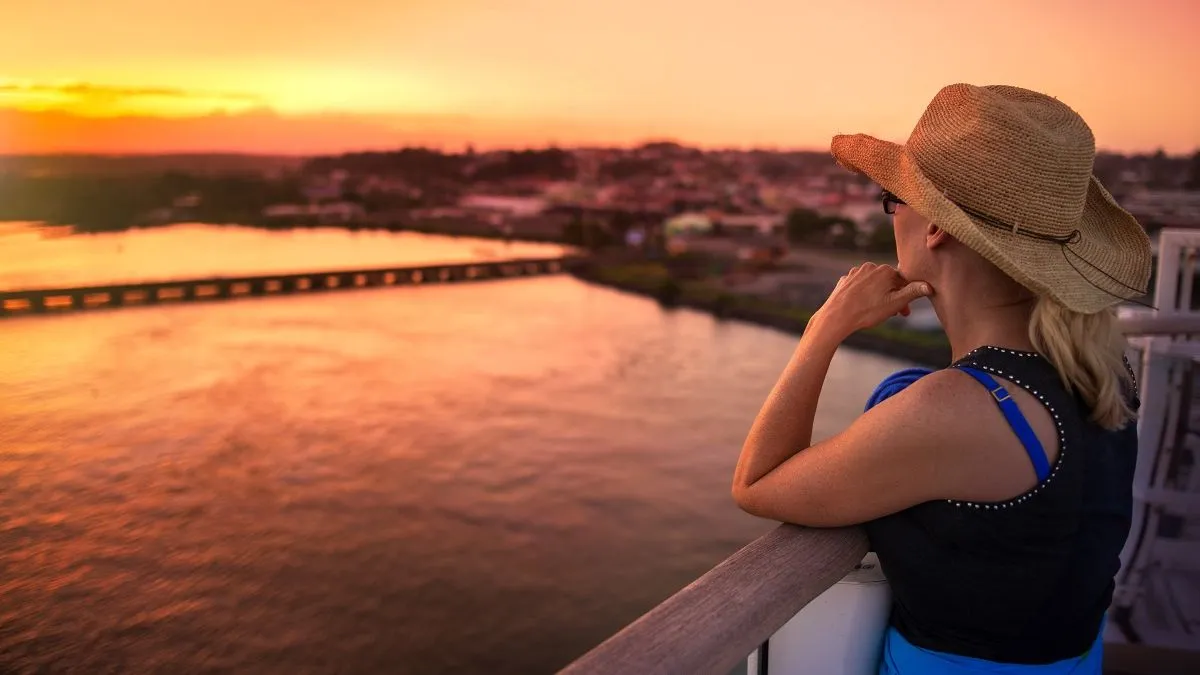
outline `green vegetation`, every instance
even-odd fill
[[[788,215],[785,222],[785,227],[788,240],[794,243],[811,243],[823,241],[828,234],[830,223],[827,219],[815,211],[801,208],[792,210]]]
[[[868,236],[865,245],[866,250],[877,253],[895,253],[895,236],[893,227],[889,217],[881,213],[882,220],[877,220],[874,224],[874,228]]]
[[[864,234],[853,220],[838,216],[824,216],[810,209],[799,208],[791,211],[785,220],[785,229],[788,240],[794,244],[809,245],[825,245],[844,250],[855,250],[886,251],[892,246],[893,238],[890,218],[880,212],[881,219],[874,217],[864,243]]]
[[[916,331],[884,325],[865,330],[866,334],[886,339],[922,347],[937,348],[949,348],[949,343],[944,333],[940,331],[932,332]]]
[[[575,157],[571,152],[556,148],[502,152],[488,162],[478,161],[473,153],[449,154],[426,148],[405,148],[396,151],[347,153],[342,155],[318,157],[311,160],[304,166],[304,172],[311,174],[327,174],[332,171],[339,170],[359,175],[375,174],[401,178],[413,184],[429,184],[440,181],[501,181],[526,178],[541,178],[551,180],[569,180],[577,174]]]
[[[299,201],[302,197],[298,180],[271,180],[256,174],[233,174],[201,175],[171,171],[159,174],[14,176],[0,176],[0,220],[38,220],[56,224],[72,224],[81,232],[114,231],[134,226],[156,224],[155,211],[172,208],[171,220],[175,222],[190,220],[219,223],[232,222],[259,224],[262,210],[272,204]]]
[[[587,280],[655,297],[665,305],[681,305],[712,312],[717,317],[745,320],[796,332],[800,332],[811,318],[813,309],[786,306],[765,298],[732,292],[709,279],[680,279],[674,276],[666,265],[655,262],[612,262],[590,261],[575,272]],[[883,325],[859,333],[847,343],[866,348],[933,363],[949,351],[949,346],[944,333],[915,331],[888,325]]]
[[[562,238],[563,243],[588,249],[600,249],[620,244],[617,234],[611,229],[606,227],[596,219],[576,217],[564,226]]]

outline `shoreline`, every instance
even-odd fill
[[[698,284],[681,283],[668,277],[622,275],[620,265],[607,264],[591,259],[585,259],[568,266],[566,272],[585,282],[657,300],[664,308],[679,307],[705,312],[720,320],[734,320],[775,329],[796,336],[802,334],[811,315],[811,311],[783,306],[747,295],[722,291]],[[949,363],[951,351],[943,335],[936,333],[930,334],[883,326],[852,334],[842,344],[851,348],[909,361],[922,366],[941,369]]]

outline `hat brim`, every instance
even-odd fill
[[[1121,208],[1093,175],[1078,228],[1078,239],[1069,245],[1038,239],[979,221],[962,210],[928,179],[902,145],[861,134],[835,136],[830,147],[835,160],[845,168],[868,177],[1036,294],[1051,297],[1076,312],[1093,313],[1145,294],[1152,264],[1149,237],[1133,216]]]

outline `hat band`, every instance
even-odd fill
[[[1082,237],[1080,230],[1076,229],[1065,235],[1052,235],[1039,232],[1028,228],[1022,229],[1016,224],[1010,224],[979,211],[950,200],[957,207],[968,215],[988,226],[1004,230],[1016,235],[1063,245],[1076,243],[1080,241]]]
[[[1073,260],[1072,256],[1116,285],[1129,291],[1134,295],[1145,295],[1149,290],[1132,286],[1118,279],[1071,247],[1082,240],[1082,232],[1077,228],[1065,235],[1052,235],[1029,229],[1021,229],[1015,224],[1011,224],[953,200],[943,192],[943,197],[978,223],[1016,235],[1059,245],[1065,262],[1073,269],[1078,276],[1095,288],[1111,296],[1140,305],[1153,308],[1152,306],[1128,296],[1112,292],[1091,280]]]

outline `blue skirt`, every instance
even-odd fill
[[[992,674],[1019,675],[1102,675],[1104,625],[1102,624],[1096,640],[1086,653],[1078,657],[1047,664],[1032,665],[1000,663],[928,650],[915,646],[902,637],[893,627],[886,632],[879,675],[969,675]]]

